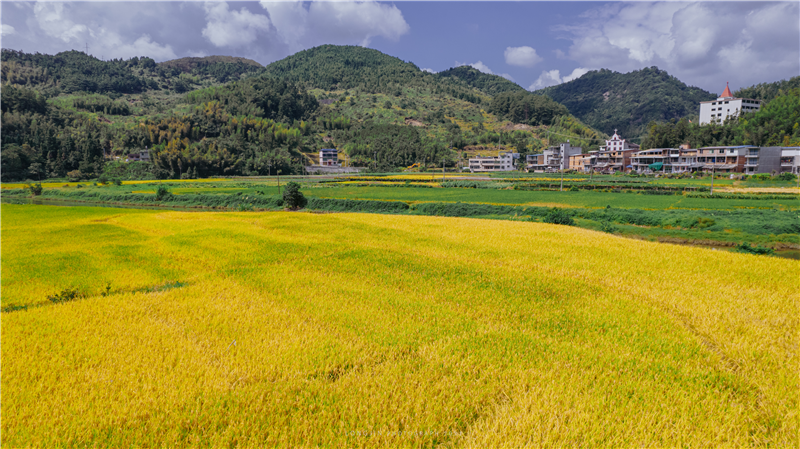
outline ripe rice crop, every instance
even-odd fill
[[[3,204],[2,209],[2,306],[30,307],[1,313],[2,446],[426,446],[798,446],[798,261],[630,240],[577,228],[537,223],[416,216],[356,214],[173,212]],[[76,287],[85,297],[61,303],[48,302],[47,296]]]

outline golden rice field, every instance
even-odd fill
[[[2,205],[1,441],[2,447],[104,446],[250,446],[448,446],[457,447],[518,446],[798,446],[798,303],[800,263],[790,260],[631,240],[576,228],[536,223],[452,218],[358,214],[161,212],[124,209]],[[47,296],[70,287],[81,288],[88,297],[59,304],[49,303]]]

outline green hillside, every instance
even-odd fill
[[[699,102],[715,99],[717,95],[695,87],[690,87],[666,72],[654,67],[623,74],[605,69],[588,72],[579,78],[569,82],[536,91],[536,93],[546,95],[567,107],[569,112],[590,126],[603,132],[612,133],[616,128],[622,136],[635,140],[647,132],[647,125],[652,121],[667,121],[697,114],[699,110]]]
[[[352,164],[389,172],[417,163],[430,167],[456,166],[473,154],[495,154],[500,151],[533,152],[568,139],[587,150],[597,147],[605,136],[572,117],[560,103],[518,89],[488,95],[514,84],[481,75],[467,80],[454,76],[439,77],[379,51],[351,46],[323,46],[298,53],[263,68],[240,58],[186,58],[157,64],[150,58],[102,61],[79,52],[67,52],[52,56],[3,51],[2,146],[3,180],[56,178],[87,179],[105,175],[130,179],[152,179],[285,173],[301,173],[304,165],[314,164],[320,148],[337,146]],[[146,148],[150,150],[154,164],[115,162]]]
[[[768,102],[781,94],[784,94],[790,91],[791,89],[800,88],[800,75],[789,79],[770,83],[762,83],[735,91],[733,96],[741,98],[759,99]]]
[[[473,67],[467,66],[461,66],[436,73],[437,77],[454,81],[466,87],[473,87],[488,95],[496,95],[505,92],[509,92],[524,91],[525,89],[515,83],[497,75],[483,73]]]

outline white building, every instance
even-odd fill
[[[338,157],[338,149],[320,149],[319,154],[319,165],[324,166],[339,166]]]
[[[549,147],[542,152],[544,153],[528,155],[526,159],[527,164],[526,168],[528,172],[556,172],[560,170],[568,169],[571,156],[579,155],[583,152],[581,147],[572,147],[568,140],[566,143],[562,143],[557,147]]]
[[[755,111],[760,109],[762,101],[751,99],[735,98],[726,83],[726,88],[722,94],[717,100],[702,102],[700,104],[699,122],[701,126],[713,122],[722,123],[730,116],[737,116],[741,114]]]
[[[502,152],[498,157],[480,156],[469,159],[469,166],[470,172],[482,172],[505,171],[513,171],[515,168],[515,162],[514,160],[519,158],[519,153]]]
[[[606,146],[599,148],[601,152],[605,151],[609,152],[614,151],[619,151],[631,149],[635,150],[639,150],[640,146],[636,144],[630,143],[625,139],[622,139],[617,133],[617,128],[614,134],[610,140],[606,140]]]
[[[800,147],[784,147],[782,150],[780,164],[780,172],[782,173],[787,172],[795,174],[800,174]]]

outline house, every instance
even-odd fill
[[[747,174],[758,174],[765,173],[769,174],[781,172],[782,147],[758,147],[760,148],[749,147],[747,153],[743,171]]]
[[[516,167],[515,159],[519,159],[519,153],[501,152],[498,157],[480,156],[469,159],[469,168],[470,172],[486,172],[509,171],[513,171]]]
[[[782,149],[780,161],[780,173],[792,173],[800,176],[800,147],[784,147]]]
[[[596,163],[597,151],[592,151],[587,154],[581,154],[573,155],[569,157],[569,169],[586,173],[588,173],[593,170]]]
[[[722,123],[730,116],[737,116],[741,114],[756,111],[760,109],[762,103],[760,100],[739,98],[734,97],[726,82],[726,87],[722,94],[717,100],[700,102],[699,125],[709,124],[713,122]]]
[[[753,149],[758,149],[758,147],[750,146],[718,146],[714,147],[704,147],[697,150],[697,162],[702,164],[701,170],[705,172],[740,173],[744,171],[746,155]]]
[[[592,165],[589,170],[583,171],[597,171],[603,173],[610,173],[627,171],[630,167],[631,163],[631,156],[640,149],[639,145],[630,142],[620,137],[615,129],[614,135],[608,140],[606,140],[606,145],[602,147],[596,152],[596,156]]]
[[[319,166],[339,166],[338,157],[338,149],[320,149],[319,154]]]
[[[570,156],[580,155],[582,151],[582,147],[572,147],[568,140],[566,143],[562,143],[557,147],[549,147],[539,154],[534,154],[526,156],[526,170],[529,172],[556,172],[562,170],[569,169]]]
[[[137,152],[131,153],[126,157],[126,162],[151,162],[150,151],[147,149]]]

